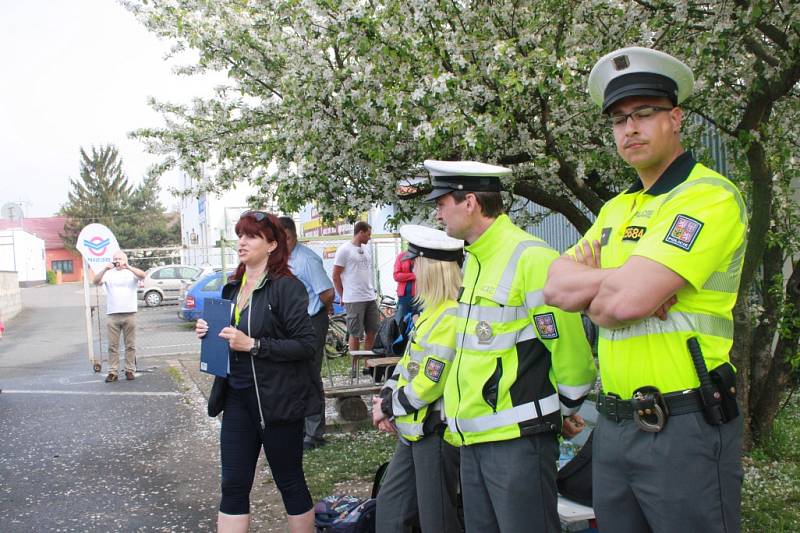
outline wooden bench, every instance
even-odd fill
[[[382,384],[378,384],[368,383],[370,384],[358,385],[351,385],[330,387],[324,389],[324,393],[325,397],[334,398],[358,396],[372,394],[377,394],[383,386]]]
[[[377,394],[383,385],[370,383],[369,384],[359,385],[337,386],[324,389],[324,396],[330,398],[334,398],[336,410],[343,420],[350,422],[360,421],[368,418],[371,407],[371,402],[369,405],[362,400],[362,395],[370,395]]]
[[[377,357],[366,360],[365,365],[368,368],[375,368],[392,366],[397,364],[401,358],[394,356],[389,357]]]

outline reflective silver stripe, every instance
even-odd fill
[[[591,383],[589,384],[575,386],[571,385],[558,384],[558,390],[560,395],[573,400],[577,400],[587,395],[592,385]]]
[[[383,389],[388,389],[392,391],[396,390],[398,383],[397,379],[396,378],[392,378],[392,379],[386,381],[383,387]]]
[[[532,324],[528,323],[525,327],[520,330],[513,332],[495,335],[488,342],[482,343],[474,332],[467,332],[464,336],[463,348],[472,351],[493,351],[508,350],[514,347],[517,343],[536,338],[536,334]]]
[[[456,352],[454,348],[449,347],[437,344],[425,344],[422,349],[413,349],[409,350],[409,355],[412,361],[421,363],[425,356],[429,355],[437,357],[439,359],[446,361],[453,361]]]
[[[459,303],[459,316],[477,321],[485,321],[491,324],[502,323],[502,324],[528,318],[527,309],[519,306],[483,306],[485,305]]]
[[[524,251],[529,248],[538,247],[550,248],[546,242],[537,240],[527,240],[519,243],[509,259],[506,267],[497,285],[494,295],[492,299],[498,303],[507,304],[510,291],[516,271],[519,260]]]
[[[458,316],[458,308],[452,307],[442,312],[428,329],[422,338],[417,341],[418,344],[424,344],[430,336],[436,329],[442,320],[447,316]]]
[[[542,290],[537,290],[526,293],[525,298],[525,304],[528,309],[533,309],[541,306],[545,304],[544,298]]]
[[[712,315],[696,313],[668,312],[666,321],[662,321],[654,316],[633,325],[617,329],[600,328],[600,336],[604,339],[611,341],[618,341],[648,335],[681,332],[690,332],[732,339],[734,329],[732,320]]]
[[[472,432],[485,431],[526,421],[537,419],[536,402],[530,402],[495,413],[473,418],[457,418],[448,420],[448,425],[451,431]],[[560,402],[556,393],[548,397],[538,401],[543,416],[560,411]]]
[[[423,430],[423,424],[419,423],[411,422],[399,422],[395,419],[395,424],[398,430],[401,435],[418,436],[424,435]]]
[[[740,279],[739,273],[719,272],[714,272],[709,277],[703,286],[703,289],[711,291],[729,293],[737,293]]]
[[[403,366],[398,364],[397,366],[396,364],[396,373],[398,374],[404,379],[408,382],[410,381],[410,376],[407,369]]]
[[[413,388],[410,383],[403,386],[403,390],[408,401],[414,409],[418,410],[428,405],[425,401],[421,400]],[[399,388],[397,392],[393,393],[393,411],[396,415],[405,413],[405,409],[399,401],[398,399],[399,395]]]
[[[730,192],[738,204],[739,210],[739,219],[741,223],[746,224],[746,207],[739,190],[729,181],[722,177],[709,176],[686,181],[672,190],[665,199],[662,205],[683,191],[697,184],[707,184],[721,187]]]
[[[702,289],[719,292],[737,293],[740,280],[742,262],[746,247],[746,238],[742,243],[733,254],[729,265],[726,272],[715,272],[710,275]]]

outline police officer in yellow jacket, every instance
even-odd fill
[[[414,258],[417,299],[424,309],[416,318],[405,352],[378,398],[373,399],[373,423],[383,430],[397,431],[399,440],[377,498],[376,531],[383,533],[410,533],[418,517],[423,533],[459,533],[461,529],[456,510],[458,478],[458,450],[441,439],[445,428],[442,404],[444,385],[452,367],[455,354],[456,322],[458,305],[455,300],[461,285],[460,265],[463,259],[463,241],[451,238],[442,231],[418,225],[407,225],[400,228],[400,234],[408,243],[407,258]]]
[[[482,163],[463,161],[426,161],[425,166],[432,175],[433,190],[427,198],[436,202],[438,219],[446,225],[447,235],[467,241],[463,286],[459,295],[455,362],[445,386],[444,401],[448,427],[447,440],[461,447],[461,483],[467,532],[560,532],[555,479],[559,430],[569,437],[576,435],[583,425],[577,411],[595,379],[595,368],[580,316],[545,305],[542,292],[548,266],[559,255],[543,241],[516,227],[502,211],[500,176],[510,174],[510,169]]]
[[[545,292],[546,302],[568,310],[584,310],[600,326],[599,357],[603,389],[597,404],[602,416],[595,431],[593,454],[593,504],[601,532],[739,532],[742,471],[740,460],[742,425],[735,399],[735,372],[728,359],[733,337],[732,309],[736,298],[744,255],[747,217],[740,193],[729,180],[699,163],[682,146],[680,138],[682,111],[679,105],[693,91],[693,73],[684,63],[660,51],[634,47],[614,51],[598,61],[589,77],[589,93],[609,119],[619,155],[636,170],[640,180],[604,205],[585,239],[552,264]]]

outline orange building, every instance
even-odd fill
[[[18,220],[0,220],[0,230],[11,229],[21,229],[38,237],[45,241],[46,270],[61,271],[63,282],[81,281],[83,261],[79,252],[66,250],[59,234],[62,232],[66,221],[66,217],[52,216],[54,217],[26,218]]]

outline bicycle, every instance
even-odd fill
[[[332,359],[341,357],[348,352],[348,338],[345,313],[339,313],[330,315],[328,331],[326,335],[325,354],[327,358]]]

